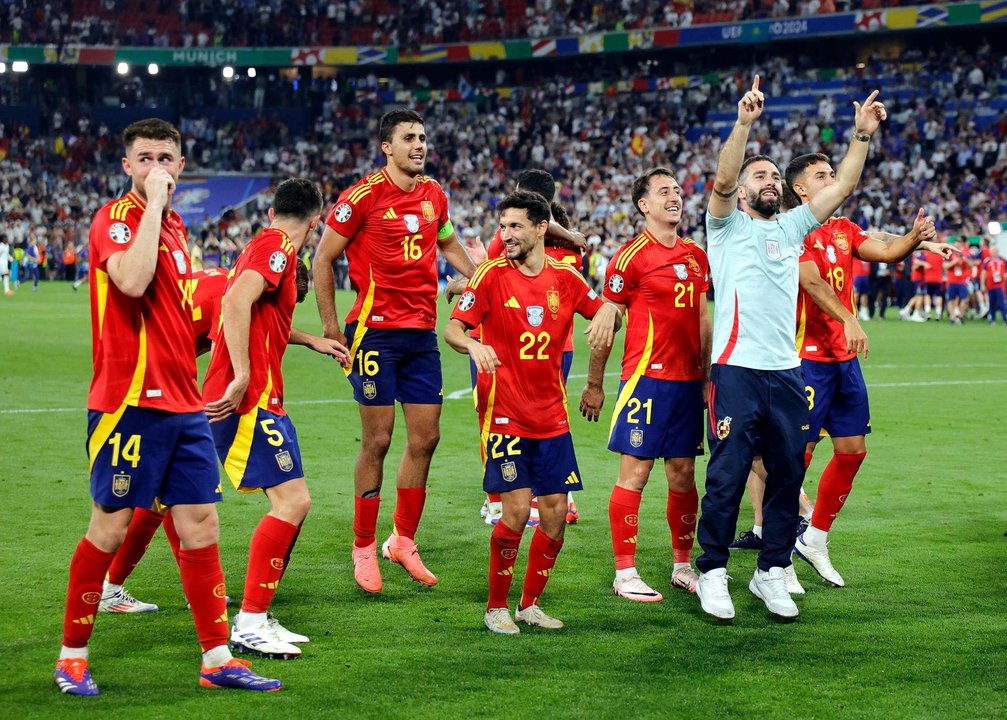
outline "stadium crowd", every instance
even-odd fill
[[[661,27],[675,27],[773,17],[802,16],[917,3],[894,0],[635,0],[605,3],[588,0],[536,0],[533,4],[511,0],[417,0],[408,3],[397,0],[275,0],[271,2],[186,0],[152,2],[142,14],[129,12],[137,4],[128,0],[92,0],[85,2],[30,3],[25,0],[4,0],[0,41],[18,44],[105,45],[111,46],[200,47],[335,45],[410,45],[528,37],[537,38],[577,35],[591,32]]]

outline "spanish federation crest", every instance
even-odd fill
[[[644,434],[643,429],[635,428],[631,430],[629,439],[632,447],[637,448],[641,447],[643,443],[644,438]]]
[[[826,254],[830,263],[835,264],[837,261],[837,257],[835,249],[832,245],[826,246]]]
[[[129,491],[131,482],[131,476],[127,474],[117,474],[113,476],[112,487],[112,494],[121,498],[127,495]]]
[[[377,393],[376,390],[376,383],[371,380],[363,381],[362,388],[365,398],[370,399],[374,399]]]
[[[172,251],[172,256],[176,263],[176,266],[179,274],[184,275],[187,269],[186,262],[186,253],[180,250]]]
[[[835,244],[843,253],[847,253],[849,250],[848,238],[846,234],[842,232],[835,232],[833,238]]]
[[[423,200],[420,205],[421,207],[421,213],[426,221],[430,222],[435,219],[435,210],[432,202],[428,200]]]
[[[716,431],[718,439],[723,440],[729,436],[731,426],[732,418],[730,415],[717,422]]]
[[[290,472],[293,468],[293,462],[289,451],[285,450],[275,455],[278,466],[282,472]]]
[[[673,265],[676,276],[681,280],[686,280],[688,277],[688,272],[684,263],[677,263]]]
[[[701,267],[695,257],[690,253],[685,256],[685,260],[689,268],[692,272],[698,276],[702,275]]]
[[[560,293],[556,290],[549,290],[547,293],[547,304],[551,313],[556,314],[560,308]]]
[[[773,260],[777,260],[781,258],[781,250],[779,242],[774,240],[766,240],[766,252],[768,257]]]
[[[501,471],[503,480],[508,483],[513,482],[517,479],[517,469],[514,461],[506,461],[501,466]]]
[[[419,219],[416,215],[408,214],[403,216],[404,221],[407,229],[410,233],[417,233],[419,230]]]
[[[540,327],[544,318],[544,308],[541,306],[528,306],[526,309],[528,322],[533,327]]]

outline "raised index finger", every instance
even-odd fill
[[[865,101],[864,106],[869,106],[879,94],[879,90],[874,90],[867,98]]]
[[[752,91],[757,91],[759,90],[760,80],[760,76],[757,74],[755,74],[752,86]]]

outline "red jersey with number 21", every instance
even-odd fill
[[[482,343],[494,349],[501,364],[494,373],[478,373],[476,389],[476,401],[482,434],[496,433],[529,438],[551,438],[570,431],[562,367],[563,343],[571,329],[575,312],[587,318],[593,318],[603,303],[575,268],[547,257],[542,271],[534,278],[522,272],[514,262],[504,258],[491,259],[480,265],[451,315],[470,328],[482,326]]]

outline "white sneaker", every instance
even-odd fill
[[[805,594],[805,590],[799,581],[793,563],[784,569],[785,573],[786,585],[788,591],[791,595],[796,594]]]
[[[280,641],[293,644],[302,643],[307,643],[310,641],[307,636],[292,632],[282,626],[275,617],[270,614],[267,617],[267,623]]]
[[[718,568],[707,572],[701,573],[696,586],[696,594],[699,598],[704,612],[720,620],[729,620],[735,618],[735,610],[728,589],[728,583],[729,577],[726,572],[726,568]]]
[[[696,591],[696,585],[699,577],[695,570],[691,566],[685,566],[673,571],[670,581],[671,587],[683,589],[693,593]]]
[[[913,322],[926,322],[926,318],[922,316],[917,312],[915,312],[909,316],[909,320]]]
[[[251,628],[239,629],[238,624],[239,613],[233,620],[230,641],[230,648],[233,652],[241,654],[252,654],[272,659],[289,659],[301,656],[301,651],[297,646],[279,639],[267,620]]]
[[[512,619],[507,608],[494,608],[486,612],[484,616],[484,623],[489,630],[495,633],[507,635],[515,635],[520,633],[520,630]]]
[[[563,629],[564,623],[558,619],[548,615],[537,605],[531,605],[526,608],[522,609],[519,606],[515,614],[515,620],[531,626],[541,627],[547,629]]]
[[[613,594],[617,595],[636,602],[657,602],[663,599],[662,594],[653,589],[643,582],[639,575],[635,575],[621,580],[617,579],[613,582]]]
[[[862,307],[859,312],[859,320],[863,322],[872,320],[871,319],[870,315],[867,309]]]
[[[502,502],[491,502],[487,500],[484,504],[486,510],[486,514],[483,517],[486,524],[491,525],[496,525],[502,517]]]
[[[899,310],[898,316],[900,320],[907,320],[909,315],[909,311],[908,307],[904,307]]]
[[[99,612],[116,613],[142,613],[158,611],[159,607],[155,604],[142,602],[133,597],[125,588],[120,586],[117,590],[110,590],[109,585],[106,581],[103,586],[103,593],[99,605]]]
[[[749,585],[750,591],[764,602],[770,613],[782,619],[794,619],[798,617],[799,611],[787,590],[785,569],[781,567],[772,567],[767,572],[757,568]]]
[[[833,566],[830,560],[827,546],[820,548],[805,544],[803,532],[797,539],[795,549],[797,555],[811,565],[824,580],[836,587],[843,587],[845,584],[843,579]]]

